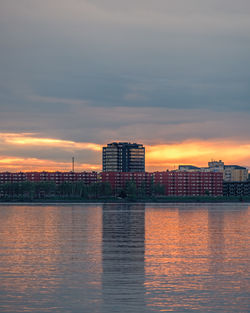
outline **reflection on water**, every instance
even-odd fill
[[[6,313],[27,312],[45,313],[50,312],[70,313],[89,312],[104,313],[123,312],[211,312],[246,313],[250,311],[249,295],[250,289],[249,278],[250,248],[250,206],[243,204],[178,204],[174,205],[168,204],[147,205],[137,204],[119,204],[91,205],[55,205],[0,206],[0,312]]]
[[[103,290],[103,310],[110,313],[114,308],[119,312],[133,312],[138,310],[144,306],[144,299],[145,295],[144,284],[144,264],[145,242],[145,205],[135,205],[113,204],[113,205],[103,205],[103,247],[102,251],[103,261],[103,274],[102,278]]]
[[[155,310],[177,312],[249,312],[249,300],[248,295],[250,287],[247,277],[249,277],[249,224],[250,212],[249,207],[242,205],[208,205],[204,206],[190,205],[176,205],[172,207],[147,208],[146,221],[146,241],[145,268],[148,305]]]
[[[92,311],[92,303],[101,297],[101,267],[102,213],[101,207],[91,206],[85,206],[84,210],[79,206],[1,206],[0,211],[1,226],[0,231],[0,271],[1,275],[0,296],[0,312],[77,312],[86,311],[99,312],[98,306]],[[87,302],[83,301],[84,297],[88,298]]]
[[[224,270],[224,260],[225,256],[224,254],[225,248],[224,229],[225,225],[224,220],[224,211],[214,212],[215,211],[211,211],[209,212],[208,213],[208,251],[210,252],[210,256],[209,269],[210,273],[216,275],[218,272],[218,274]]]

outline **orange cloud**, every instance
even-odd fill
[[[208,161],[212,159],[216,160],[221,159],[227,164],[235,164],[250,167],[250,146],[249,142],[234,140],[194,140],[196,139],[167,144],[149,145],[146,146],[146,170],[149,171],[172,169],[176,168],[179,164],[190,164],[200,166],[206,166]],[[2,145],[7,147],[6,152],[9,147],[13,148],[22,146],[23,150],[36,146],[51,147],[56,147],[63,150],[92,150],[97,154],[98,158],[101,157],[102,146],[96,143],[82,142],[77,142],[66,140],[51,138],[36,137],[35,133],[0,133],[0,141]],[[71,169],[71,162],[58,162],[53,160],[53,156],[48,160],[38,158],[31,158],[19,157],[17,152],[17,157],[11,156],[0,157],[0,171],[8,170],[12,171],[47,170],[52,171],[54,170],[67,171]],[[101,164],[96,164],[90,159],[85,159],[86,163],[76,164],[76,170],[94,170],[101,171]]]
[[[102,147],[99,145],[94,143],[82,142],[77,142],[65,140],[51,138],[47,138],[35,137],[34,134],[28,133],[19,133],[21,134],[13,133],[0,133],[0,138],[4,143],[13,145],[40,146],[50,146],[67,149],[67,148],[80,150],[83,149],[97,151],[101,151]]]

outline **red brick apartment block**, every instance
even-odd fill
[[[8,183],[8,182],[12,183],[25,182],[23,181],[38,182],[55,182],[56,184],[60,184],[66,182],[83,182],[87,184],[96,183],[97,181],[98,176],[97,172],[76,172],[78,173],[72,172],[20,172],[16,173],[2,172],[4,173],[0,173],[0,184]]]
[[[100,182],[109,182],[113,191],[117,191],[123,189],[129,181],[135,182],[137,188],[143,187],[147,193],[150,191],[153,184],[159,184],[165,186],[165,195],[174,196],[200,196],[204,195],[219,196],[223,194],[223,174],[219,172],[189,172],[168,171],[164,172],[102,172],[98,174],[97,172],[24,172],[12,173],[6,172],[0,173],[0,184],[9,183],[15,183],[27,181],[34,182],[55,182],[57,185],[65,182],[83,182],[86,184],[90,184]]]
[[[153,173],[153,180],[155,184],[160,184],[165,186],[165,194],[175,196],[199,196],[206,195],[219,196],[223,194],[223,174],[219,172],[182,172],[171,171],[167,172],[157,172]]]
[[[148,173],[150,172],[141,173],[109,172],[103,172],[100,174],[102,182],[109,182],[113,190],[117,190],[122,189],[126,186],[126,181],[134,181],[137,187],[143,186],[148,192],[153,184],[159,184],[165,186],[165,195],[174,196],[200,196],[204,195],[219,196],[223,194],[223,173],[207,172],[181,172],[169,171],[167,172],[158,172]]]

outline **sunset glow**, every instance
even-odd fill
[[[40,171],[45,170],[52,171],[56,170],[61,171],[67,171],[72,169],[71,160],[66,154],[70,152],[78,152],[80,156],[77,158],[76,167],[76,171],[90,170],[101,171],[101,156],[102,144],[79,142],[53,138],[43,138],[30,133],[0,133],[0,141],[2,148],[5,153],[0,157],[0,171]],[[179,164],[190,164],[200,166],[206,166],[208,161],[212,159],[218,160],[221,159],[227,164],[237,164],[250,167],[250,144],[247,142],[239,142],[235,140],[209,140],[205,141],[199,140],[187,140],[185,141],[166,144],[146,145],[146,170],[151,171],[171,169],[177,168]],[[48,158],[41,157],[38,152],[34,158],[29,156],[29,150],[41,147],[52,156]],[[63,157],[63,159],[57,160],[53,155],[55,147]],[[88,151],[93,153],[96,157],[94,161],[92,157],[82,155]],[[11,155],[7,154],[9,150],[13,153]]]
[[[126,1],[104,0],[2,0],[0,4],[0,200],[0,279],[0,313],[31,312],[92,312],[99,313],[134,312],[210,312],[243,313],[249,311],[250,217],[250,12],[250,0],[213,0],[209,1],[193,0],[130,0]]]
[[[244,142],[222,140],[214,141],[188,140],[183,142],[165,145],[167,144],[152,146],[146,146],[147,156],[146,154],[147,166],[152,170],[160,170],[163,168],[167,168],[172,169],[180,164],[187,164],[201,166],[206,166],[208,161],[213,159],[217,160],[221,159],[227,164],[238,164],[249,167],[250,165],[249,158],[250,160],[250,143]]]
[[[59,162],[51,160],[47,160],[35,158],[20,158],[8,156],[4,157],[0,157],[0,171],[8,171],[12,172],[19,171],[69,171],[73,168],[71,162]],[[77,171],[100,171],[101,169],[100,164],[89,164],[81,163],[77,165]]]
[[[14,133],[0,133],[0,140],[4,142],[5,143],[15,145],[46,146],[51,146],[61,148],[65,148],[84,149],[96,151],[100,151],[102,146],[92,143],[80,142],[82,143],[67,140],[63,140],[51,138],[45,138],[35,137],[34,134],[26,133],[22,133],[18,134]]]

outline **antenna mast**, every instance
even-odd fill
[[[72,158],[72,172],[74,172],[74,167],[75,163],[74,165],[75,161],[73,156]]]

